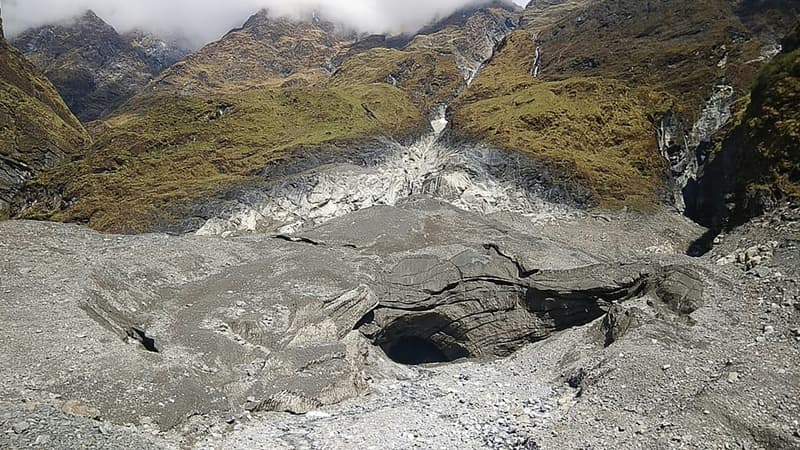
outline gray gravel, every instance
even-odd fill
[[[372,220],[373,228],[354,229],[347,216],[303,236],[323,242],[324,246],[254,235],[235,237],[103,236],[76,226],[22,222],[0,223],[0,312],[3,321],[0,360],[4,381],[0,389],[0,448],[602,448],[800,448],[800,320],[798,316],[798,229],[793,210],[781,211],[723,237],[709,255],[694,260],[680,254],[703,231],[668,211],[649,216],[630,214],[592,214],[533,225],[510,213],[478,218],[439,204],[424,203],[373,210],[387,221]],[[485,358],[411,367],[395,364],[357,333],[349,333],[336,348],[324,345],[331,335],[313,332],[315,314],[302,316],[312,328],[296,327],[298,303],[279,298],[306,298],[310,305],[359,282],[360,273],[390,255],[401,258],[422,250],[443,255],[478,244],[494,233],[498,236],[529,236],[527,245],[518,240],[516,256],[546,267],[575,268],[587,263],[649,260],[662,265],[690,264],[705,280],[701,307],[687,316],[656,307],[661,300],[652,292],[620,305],[611,343],[607,317],[558,332],[545,340],[527,345],[508,358]],[[257,307],[278,328],[285,327],[317,344],[294,347],[262,333],[258,346],[252,344],[253,335],[213,333],[192,342],[194,317],[236,317]],[[88,313],[85,304],[95,292],[150,335],[161,352],[148,352],[140,339],[123,338]],[[257,406],[272,383],[331,399],[305,407],[302,414],[271,412]],[[286,378],[262,372],[253,379],[249,368],[228,362],[223,355],[248,360],[267,350]],[[719,266],[718,259],[753,246],[770,245],[772,253],[755,267],[737,262]],[[319,267],[347,267],[352,279],[275,261],[328,260]],[[266,290],[281,272],[288,283],[282,292]],[[347,354],[329,366],[320,356]],[[226,393],[225,401],[214,401],[215,388]],[[299,400],[283,396],[284,407]]]

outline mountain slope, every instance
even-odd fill
[[[133,32],[123,36],[91,11],[87,12],[68,23],[49,25],[29,30],[16,37],[12,43],[24,53],[54,84],[72,111],[84,122],[98,119],[107,115],[128,99],[137,93],[156,75],[182,57],[187,51],[142,32]]]
[[[593,192],[594,202],[606,206],[624,205],[645,207],[659,202],[666,197],[671,177],[679,187],[674,201],[682,202],[680,189],[696,174],[698,149],[730,116],[730,105],[747,91],[763,60],[769,56],[770,34],[781,33],[783,20],[771,20],[771,16],[785,17],[798,9],[794,2],[774,2],[755,10],[734,1],[697,2],[686,0],[663,2],[616,1],[533,1],[524,12],[522,29],[512,34],[499,54],[454,105],[454,132],[458,135],[476,139],[487,139],[498,145],[545,158],[570,176],[574,175]],[[755,25],[768,23],[770,30]]]
[[[800,93],[800,21],[783,41],[783,52],[765,67],[754,83],[749,103],[743,113],[716,137],[716,147],[708,163],[702,169],[693,200],[689,205],[689,215],[703,224],[718,229],[735,226],[778,205],[781,201],[800,201]]]
[[[494,145],[543,159],[562,176],[562,183],[584,185],[591,193],[590,198],[583,200],[589,203],[598,202],[603,206],[614,207],[625,204],[644,208],[659,201],[663,194],[663,180],[666,176],[664,162],[658,155],[649,114],[654,114],[659,102],[650,102],[655,96],[650,90],[633,88],[620,81],[581,77],[547,82],[534,78],[531,74],[532,60],[528,57],[537,51],[529,32],[514,32],[493,60],[474,82],[453,104],[452,125],[455,134],[463,139],[487,141]]]
[[[5,217],[14,194],[25,180],[45,169],[53,166],[65,158],[78,154],[89,138],[79,122],[70,112],[48,80],[37,74],[35,68],[15,49],[4,40],[0,19],[0,218]]]
[[[65,164],[37,178],[28,188],[26,198],[19,202],[23,217],[43,218],[82,223],[103,231],[140,232],[167,227],[186,218],[192,206],[224,195],[231,189],[258,179],[258,174],[268,165],[291,157],[293,150],[306,149],[327,153],[343,152],[353,145],[385,137],[400,138],[419,133],[429,125],[423,115],[400,89],[387,84],[363,83],[329,87],[318,81],[326,79],[324,63],[342,48],[344,42],[334,29],[322,21],[306,22],[272,18],[262,11],[219,41],[209,45],[163,73],[147,92],[136,96],[96,128],[96,142],[84,158]]]
[[[271,17],[265,9],[250,17],[241,28],[233,30],[221,39],[188,56],[157,79],[156,84],[160,89],[171,89],[186,94],[242,90],[254,85],[269,84],[279,86],[284,84],[288,86],[307,85],[316,82],[325,77],[330,69],[330,61],[350,42],[345,34],[339,31],[335,25],[313,16],[303,20]]]
[[[495,2],[487,5],[467,7],[419,31],[417,35],[407,38],[407,42],[397,38],[372,39],[377,47],[358,51],[359,43],[349,46],[347,58],[337,69],[330,82],[338,86],[367,82],[389,83],[407,92],[415,104],[426,114],[432,114],[437,108],[448,104],[462,91],[484,63],[491,57],[495,47],[518,23],[519,11],[511,5],[503,2]]]
[[[532,2],[523,13],[498,4],[464,10],[427,27],[415,36],[369,36],[362,39],[314,15],[302,20],[275,18],[262,11],[235,30],[162,73],[150,86],[93,129],[98,140],[87,156],[36,178],[19,204],[23,217],[82,222],[100,230],[132,232],[162,229],[193,215],[196,210],[254,184],[271,164],[293,160],[298,151],[322,157],[356,151],[379,138],[404,139],[424,132],[434,111],[447,103],[453,142],[482,142],[544,161],[548,182],[555,182],[559,192],[570,192],[580,204],[649,210],[665,202],[690,203],[695,179],[708,158],[713,135],[731,120],[764,62],[774,55],[775,38],[785,32],[787,18],[797,10],[794,2],[717,1],[701,3],[685,0],[664,2],[549,0]]]
[[[433,34],[406,38],[399,49],[360,47],[355,35],[314,15],[301,20],[271,17],[265,10],[253,15],[244,25],[164,71],[144,93],[138,94],[100,124],[92,126],[97,141],[84,158],[63,165],[33,180],[17,206],[21,216],[82,223],[103,231],[136,232],[164,229],[195,215],[199,205],[207,204],[260,180],[260,175],[269,165],[293,160],[299,151],[321,158],[356,153],[365,147],[376,147],[384,138],[406,140],[429,131],[431,111],[454,97],[465,86],[467,73],[459,60],[487,57],[497,36],[516,23],[513,9],[495,7],[471,9],[461,28],[449,18],[428,30]]]

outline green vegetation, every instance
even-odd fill
[[[589,188],[599,206],[649,209],[666,197],[667,164],[657,149],[655,126],[668,112],[676,115],[689,130],[716,82],[731,83],[744,98],[760,67],[758,58],[764,43],[733,11],[743,6],[725,0],[653,2],[622,0],[533,2],[523,18],[523,29],[511,34],[476,80],[453,100],[465,83],[457,61],[479,61],[488,47],[473,40],[513,18],[508,11],[498,10],[468,18],[454,16],[449,24],[417,37],[401,50],[354,46],[330,24],[269,18],[265,12],[254,15],[245,25],[172,67],[103,122],[90,124],[95,141],[87,153],[37,177],[30,187],[24,216],[83,223],[103,231],[136,232],[155,230],[183,218],[192,207],[252,181],[263,168],[299,148],[333,152],[380,135],[405,136],[426,125],[425,115],[440,103],[451,103],[453,132],[463,137],[481,140],[544,160],[566,181]],[[797,106],[796,53],[781,56],[762,76],[742,124],[757,150],[741,164],[760,169],[747,179],[751,187],[779,185],[789,193],[797,183],[797,120],[791,105]],[[46,103],[64,123],[50,122],[48,132],[86,134],[59,100]],[[762,9],[749,9],[747,23],[763,24]],[[538,47],[542,51],[540,78],[530,75]],[[53,87],[23,88],[50,99]],[[0,139],[18,139],[0,127]],[[331,77],[332,61],[345,58]],[[788,14],[767,8],[763,14]]]
[[[137,97],[118,114],[107,120],[97,141],[85,158],[65,164],[38,178],[34,187],[46,192],[56,186],[67,205],[39,205],[25,211],[25,217],[84,223],[98,230],[117,232],[143,232],[162,226],[181,216],[182,210],[194,201],[211,198],[236,184],[249,180],[270,162],[286,157],[289,150],[301,147],[325,147],[382,135],[398,136],[409,132],[425,120],[400,90],[390,86],[374,84],[329,89],[314,87],[290,89],[256,88],[236,94],[212,96],[180,96],[159,92]]]
[[[689,132],[716,83],[733,84],[738,98],[746,97],[760,68],[761,49],[769,42],[755,31],[781,32],[787,17],[796,17],[796,7],[769,3],[679,0],[667,2],[642,2],[638,0],[564,1],[531,2],[522,19],[522,30],[512,33],[491,63],[454,104],[454,129],[462,135],[491,141],[496,145],[543,158],[566,176],[572,176],[594,192],[598,205],[610,207],[625,205],[643,208],[663,200],[667,170],[655,142],[656,123],[668,112],[677,116],[682,132]],[[530,75],[538,47],[542,59],[538,79]],[[779,97],[798,103],[785,94],[791,89],[783,83]],[[763,23],[775,24],[766,30]]]
[[[72,114],[64,103],[55,89],[47,79],[38,75],[33,65],[28,62],[18,51],[7,44],[4,39],[0,38],[0,79],[8,85],[13,86],[27,96],[39,102],[45,107],[60,118],[63,123],[83,134],[83,129],[80,123]]]
[[[44,78],[37,75],[32,65],[25,60],[19,52],[12,48],[0,36],[0,172],[18,175],[8,179],[0,178],[0,210],[4,202],[9,203],[19,186],[17,176],[24,177],[30,172],[35,173],[59,163],[63,157],[77,154],[89,140],[89,136],[77,120],[69,111],[51,84]],[[0,218],[7,217],[7,211],[0,211]]]
[[[633,86],[643,86],[653,90],[669,92],[677,100],[674,111],[693,121],[711,92],[714,84],[721,81],[733,85],[738,95],[746,95],[759,68],[759,64],[754,63],[767,41],[752,33],[741,21],[734,11],[734,2],[726,0],[713,0],[702,2],[691,0],[679,0],[667,2],[642,2],[638,0],[605,0],[587,3],[560,20],[540,28],[531,28],[543,50],[542,74],[548,79],[560,79],[578,76],[596,76],[621,80]],[[759,6],[762,15],[773,13],[769,5]]]
[[[325,67],[349,42],[334,34],[328,24],[297,21],[286,18],[272,18],[263,10],[250,18],[242,28],[230,32],[220,40],[208,45],[200,51],[190,54],[182,61],[164,72],[155,82],[161,88],[172,88],[184,93],[196,94],[205,93],[235,92],[268,84],[275,86],[293,86],[314,84],[326,78]]]
[[[251,17],[242,29],[235,30],[164,72],[145,92],[132,98],[107,119],[90,125],[95,142],[84,155],[39,176],[28,187],[27,194],[37,202],[27,202],[23,217],[83,223],[101,231],[133,233],[156,230],[185,218],[190,208],[250,182],[269,164],[289,157],[293,150],[302,148],[323,152],[341,151],[344,147],[382,136],[403,137],[416,132],[428,122],[406,92],[368,76],[354,78],[343,84],[329,83],[324,67],[347,43],[324,23],[296,22],[286,19],[272,19],[264,11]]]
[[[558,81],[540,81],[530,75],[531,56],[536,50],[529,32],[514,32],[508,39],[506,45],[470,88],[460,97],[454,109],[453,126],[460,134],[487,140],[496,145],[543,159],[560,172],[591,189],[600,205],[607,207],[630,206],[646,208],[662,199],[666,168],[656,146],[652,117],[669,109],[671,105],[669,95],[657,95],[646,89],[629,87],[624,83],[610,79],[576,77]]]
[[[738,145],[746,151],[740,151],[737,171],[740,184],[737,189],[744,190],[749,197],[759,191],[767,193],[770,197],[784,197],[800,199],[800,21],[794,30],[784,41],[784,52],[767,65],[756,80],[751,97],[751,102],[734,135],[743,141],[729,144]]]
[[[0,79],[0,157],[8,158],[37,169],[56,163],[58,158],[76,152],[89,138],[81,128],[75,128],[60,116],[47,104],[47,100],[42,101],[29,95],[21,89]]]
[[[437,106],[451,101],[464,83],[453,54],[427,49],[409,51],[381,48],[377,48],[356,55],[344,62],[330,82],[336,86],[345,86],[364,83],[390,83],[405,91],[422,112],[428,113]]]

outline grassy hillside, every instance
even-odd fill
[[[665,174],[665,163],[658,155],[652,124],[649,118],[669,108],[668,96],[655,94],[650,90],[631,87],[622,82],[594,77],[576,77],[558,81],[543,81],[530,76],[530,57],[535,51],[531,32],[513,32],[502,50],[474,83],[456,102],[452,119],[454,128],[461,134],[543,159],[562,173],[590,189],[602,206],[613,207],[625,204],[644,208],[660,200]]]
[[[770,33],[780,31],[782,21],[773,18],[791,15],[797,6],[775,8],[772,3],[756,8],[741,1],[716,0],[705,2],[678,0],[667,2],[642,2],[637,0],[565,1],[532,1],[522,18],[522,30],[513,33],[488,67],[454,104],[454,133],[476,139],[488,139],[497,145],[539,156],[594,191],[596,202],[604,207],[625,205],[645,208],[662,200],[668,178],[667,168],[656,144],[655,128],[667,112],[678,118],[681,132],[688,133],[716,84],[732,84],[738,97],[745,97],[764,59],[762,55],[769,38],[763,24],[775,24]],[[538,52],[538,78],[531,76]]]
[[[784,42],[784,52],[776,57],[762,72],[755,83],[750,103],[742,123],[749,147],[754,150],[743,159],[740,167],[745,175],[744,181],[748,190],[767,189],[780,196],[786,196],[796,199],[800,198],[800,21],[794,31]]]
[[[222,94],[207,96],[177,96],[164,92],[157,92],[136,98],[119,113],[104,123],[95,144],[86,157],[61,166],[39,177],[30,188],[41,199],[56,199],[55,203],[40,201],[24,212],[24,217],[84,223],[95,229],[114,232],[140,232],[156,229],[182,217],[193,202],[221,195],[225,190],[254,176],[269,163],[285,157],[290,149],[322,147],[384,135],[395,136],[407,133],[424,120],[416,107],[395,87],[374,84],[329,89],[314,87],[283,89],[268,87],[255,88],[235,94]]]
[[[33,66],[16,50],[6,43],[0,26],[0,218],[6,217],[13,196],[25,179],[47,168],[55,165],[64,158],[78,153],[90,139],[82,126],[70,112],[49,81],[37,74]]]
[[[332,24],[320,21],[297,21],[286,18],[272,18],[266,10],[253,15],[240,29],[233,30],[221,39],[192,54],[163,73],[155,82],[160,89],[169,89],[185,94],[232,92],[266,84],[288,87],[313,84],[326,78],[330,62],[349,42],[345,35],[340,35]]]
[[[339,87],[367,83],[384,83],[393,85],[406,92],[413,103],[426,114],[439,105],[445,104],[452,100],[464,83],[453,54],[426,49],[413,51],[382,48],[376,48],[356,55],[346,60],[331,80],[331,84]]]

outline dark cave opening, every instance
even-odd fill
[[[140,343],[145,350],[149,352],[155,353],[159,353],[160,351],[157,347],[154,339],[148,336],[145,331],[141,330],[137,328],[131,328],[127,333],[130,338]]]
[[[450,358],[430,340],[416,336],[403,336],[385,343],[380,346],[389,358],[398,363],[408,365],[417,365],[434,363],[449,362],[454,359]]]
[[[701,257],[705,255],[713,249],[716,237],[720,235],[721,231],[713,229],[709,229],[704,234],[693,241],[687,250],[686,254],[691,257]]]

